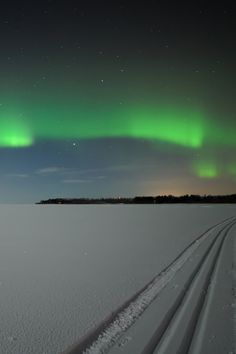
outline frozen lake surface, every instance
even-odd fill
[[[57,354],[64,350],[88,330],[142,287],[174,259],[183,249],[208,228],[228,217],[236,216],[236,207],[232,205],[131,205],[49,206],[45,205],[25,206],[5,206],[0,207],[1,232],[0,237],[0,315],[1,321],[0,342],[2,354],[36,353]]]

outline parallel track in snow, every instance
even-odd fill
[[[194,336],[196,335],[195,330],[201,314],[204,304],[207,300],[207,295],[210,288],[212,278],[218,262],[220,254],[227,236],[231,228],[235,225],[236,221],[233,221],[222,229],[217,235],[205,253],[194,272],[190,276],[182,292],[175,302],[173,306],[161,327],[157,328],[153,336],[142,352],[142,354],[169,354],[173,353],[173,347],[175,354],[185,354],[189,353],[190,347]]]
[[[198,264],[189,275],[182,290],[172,304],[166,310],[166,314],[163,320],[158,326],[151,337],[143,346],[142,354],[163,353],[171,353],[171,349],[172,342],[176,349],[174,352],[183,354],[188,353],[194,333],[198,319],[198,315],[202,308],[208,287],[223,245],[229,231],[236,222],[235,218],[231,217],[215,225],[208,229],[183,250],[179,256],[159,274],[137,293],[120,307],[112,313],[95,328],[71,348],[66,351],[67,354],[103,354],[108,353],[121,337],[137,320],[142,321],[141,315],[153,302],[157,297],[183,267],[199,247],[203,245],[205,241],[211,239],[205,250]],[[182,325],[183,319],[188,325],[185,331],[181,331],[181,335],[176,335]],[[199,284],[201,284],[201,289],[196,297],[195,294]]]

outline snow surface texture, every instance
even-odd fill
[[[223,223],[218,226],[213,228],[208,232],[188,247],[168,268],[155,278],[151,284],[138,296],[136,300],[132,301],[128,307],[118,315],[116,319],[112,322],[104,332],[100,334],[98,338],[88,349],[83,352],[86,354],[103,354],[108,353],[109,349],[114,345],[125,331],[132,326],[135,321],[139,318],[144,311],[153,301],[157,296],[175,276],[178,271],[180,270],[193,254],[211,234],[213,234],[217,228],[221,227],[227,223]],[[203,274],[206,272],[203,268]],[[167,344],[168,346],[169,339],[168,337]],[[196,289],[192,292],[195,293]]]
[[[236,214],[236,206],[212,206],[208,208],[193,205],[163,206],[152,205],[148,206],[0,206],[0,290],[1,298],[0,309],[1,327],[0,336],[1,354],[38,353],[57,354],[63,351],[146,284],[157,274],[175,259],[180,252],[209,227],[226,218]]]

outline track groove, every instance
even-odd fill
[[[160,342],[179,308],[190,287],[201,268],[220,237],[225,229],[226,230],[222,238],[221,247],[229,231],[235,222],[235,218],[231,217],[224,220],[208,229],[183,250],[177,258],[159,274],[155,277],[141,290],[118,309],[110,315],[86,336],[65,353],[70,354],[79,354],[83,353],[90,354],[100,354],[109,352],[109,350],[118,340],[123,333],[128,330],[133,323],[140,317],[143,312],[153,301],[156,297],[174,277],[177,271],[181,269],[189,258],[205,240],[212,236],[212,232],[220,226],[224,225],[217,233],[210,245],[204,253],[197,267],[190,275],[186,285],[167,313],[161,325],[157,329],[155,333],[141,354],[151,354]],[[210,277],[219,254],[217,252],[211,271],[205,283],[205,288]],[[199,309],[204,301],[203,296],[199,302]],[[191,326],[194,332],[195,324],[194,320]],[[184,344],[187,349],[189,345],[185,339]],[[217,249],[220,253],[221,246]],[[187,351],[182,351],[181,354],[185,353]]]
[[[234,226],[235,222],[233,222],[222,229],[204,256],[192,281],[193,282],[189,282],[188,287],[177,308],[173,314],[161,338],[160,339],[159,335],[154,346],[154,342],[151,350],[144,350],[141,354],[161,353],[173,353],[173,347],[171,341],[175,341],[174,345],[176,354],[184,354],[188,353],[195,331],[198,320],[206,298],[211,279],[224,243],[227,236],[231,228]],[[194,302],[192,298],[195,294],[192,290],[191,294],[191,287],[195,285],[195,292],[197,286],[193,283],[197,281],[196,278],[200,273],[204,265],[206,265],[209,260],[210,264],[207,273],[203,273],[205,278],[203,282],[203,286],[198,290],[197,299],[191,312],[188,311],[188,322],[186,330],[182,335],[178,334],[177,340],[175,330],[177,328],[182,330],[183,314],[181,311],[189,309],[184,308],[188,300]],[[216,244],[216,249],[212,261],[209,257],[215,246]],[[169,337],[167,331],[171,332],[171,326],[173,331]],[[219,246],[215,243],[219,240]],[[224,231],[223,235],[220,234]],[[222,236],[220,241],[219,239]]]
[[[189,278],[185,284],[185,286],[182,290],[177,298],[176,298],[174,303],[168,311],[164,319],[161,324],[156,330],[150,341],[146,345],[141,353],[144,354],[152,354],[164,335],[174,317],[181,306],[183,302],[185,297],[188,293],[191,286],[194,280],[201,270],[202,266],[209,256],[211,251],[224,230],[227,229],[224,238],[225,238],[229,230],[235,223],[234,221],[228,225],[224,226],[217,234],[203,255],[197,266],[194,270],[190,275]],[[180,349],[183,350],[179,353],[185,353],[184,349]],[[199,309],[196,310],[199,311]]]

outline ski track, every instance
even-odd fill
[[[207,317],[209,309],[210,298],[212,294],[213,287],[210,287],[212,281],[216,270],[219,265],[220,259],[225,241],[231,228],[234,226],[235,222],[228,226],[227,224],[226,230],[222,229],[223,234],[221,238],[221,232],[204,256],[192,281],[189,283],[181,302],[177,308],[173,313],[172,318],[169,322],[161,338],[159,338],[155,344],[155,350],[143,351],[142,354],[149,354],[154,353],[156,354],[173,353],[173,342],[176,354],[187,354],[192,343],[192,341],[195,335],[204,337],[204,333],[202,331],[203,326],[200,326],[200,332],[195,333],[198,322],[201,316],[201,321],[207,321]],[[197,346],[194,346],[194,353],[201,354],[201,340],[199,340]],[[204,314],[203,311],[202,313],[204,305],[206,305]],[[170,334],[166,334],[167,330]]]
[[[231,217],[213,226],[207,230],[196,239],[187,247],[184,250],[169,266],[159,274],[140,292],[129,301],[127,302],[125,308],[121,307],[121,311],[115,312],[115,318],[113,317],[106,324],[105,329],[103,328],[99,335],[95,329],[96,335],[94,336],[93,332],[84,340],[87,344],[86,348],[79,342],[73,349],[66,352],[66,353],[101,354],[107,353],[112,346],[118,341],[122,334],[130,328],[166,286],[174,277],[176,274],[184,265],[198,248],[202,245],[204,241],[216,231],[216,235],[214,235],[213,241],[208,249],[210,249],[214,246],[215,242],[221,233],[226,229],[230,229],[234,223],[235,218]],[[218,227],[224,225],[219,230]],[[227,230],[224,235],[227,236]],[[90,336],[91,336],[91,340],[89,341]]]

